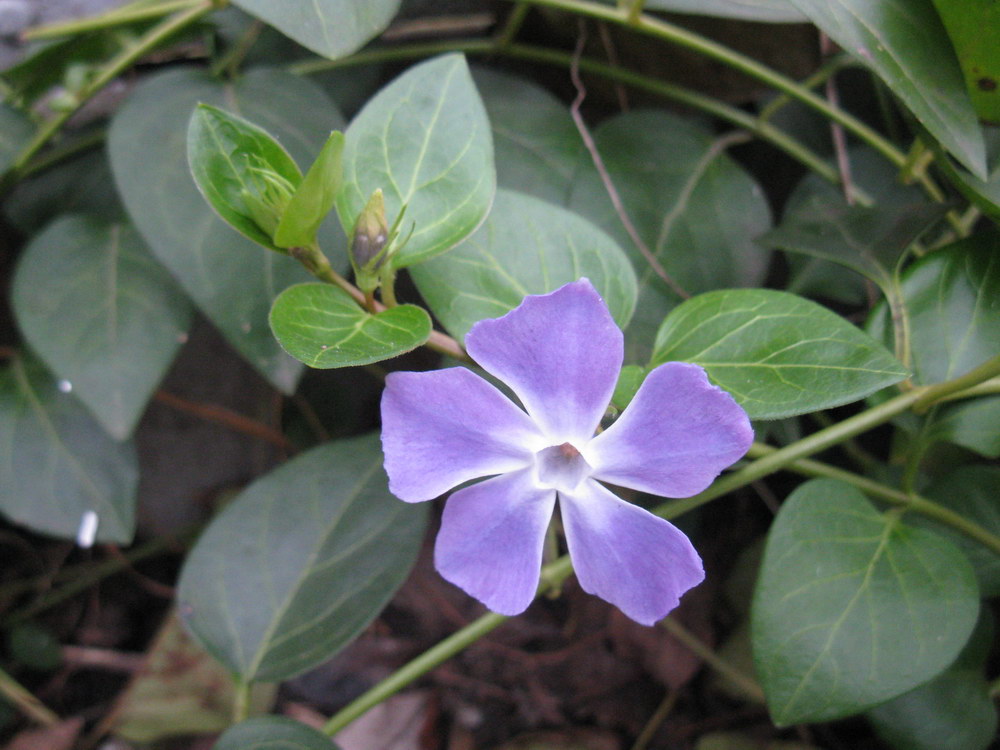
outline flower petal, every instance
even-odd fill
[[[581,587],[613,604],[632,619],[644,625],[652,625],[677,606],[681,595],[705,579],[699,556],[684,533],[668,522],[635,505],[625,502],[596,482],[589,480],[584,482],[570,495],[560,492],[560,508],[571,558]]]
[[[592,436],[610,400],[623,360],[623,337],[598,293],[587,279],[580,279],[545,295],[527,295],[519,306],[502,317],[480,321],[471,328],[465,340],[468,352],[482,367],[505,383],[516,393],[528,412],[550,439],[551,444],[584,442]]]
[[[416,502],[432,499],[464,481],[519,469],[532,464],[533,454],[542,438],[529,417],[498,390],[470,370],[460,367],[427,372],[396,372],[388,375],[381,402],[382,424],[382,443],[390,491],[405,502]]]
[[[442,576],[480,601],[493,611],[507,615],[519,614],[532,602],[538,586],[545,532],[554,510],[555,490],[535,487],[530,469],[496,477],[456,492],[447,500],[435,546],[435,566]]]
[[[586,459],[594,469],[592,476],[603,481],[667,497],[689,497],[705,489],[722,470],[743,456],[752,444],[753,432],[747,415],[727,392],[710,384],[703,368],[689,363],[671,362],[657,367],[649,374],[632,401],[615,423],[591,441],[584,451]]]

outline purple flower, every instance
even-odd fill
[[[547,294],[527,296],[517,308],[499,318],[480,321],[466,334],[466,348],[477,363],[516,393],[524,411],[486,381],[466,368],[390,373],[382,400],[382,441],[390,490],[405,502],[427,501],[468,480],[491,477],[453,493],[447,502],[435,548],[435,564],[441,575],[498,613],[520,614],[533,601],[539,581],[544,537],[558,497],[567,544],[581,588],[616,605],[632,619],[650,626],[678,605],[680,596],[705,578],[700,559],[687,537],[669,522],[615,496],[600,481],[667,497],[688,497],[706,488],[722,469],[744,456],[754,436],[746,415],[728,393],[710,384],[702,367],[673,361],[650,372],[631,403],[608,429],[595,435],[612,395],[623,360],[623,337],[600,296],[586,278]]]

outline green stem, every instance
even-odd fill
[[[758,703],[765,703],[765,697],[762,689],[756,681],[719,656],[709,647],[696,637],[671,615],[662,620],[659,624],[710,667],[721,675],[737,685],[743,691]]]
[[[232,712],[233,723],[238,723],[249,717],[251,689],[251,683],[237,678],[234,685],[234,692]]]
[[[408,663],[387,678],[383,680],[330,718],[321,730],[330,736],[334,735],[355,719],[475,642],[507,620],[505,616],[494,613],[488,613],[469,624]]]
[[[213,10],[214,6],[213,0],[198,0],[197,5],[192,5],[182,12],[170,17],[153,27],[136,42],[130,45],[105,64],[95,77],[78,95],[76,106],[60,113],[46,122],[13,162],[10,173],[18,176],[28,163],[49,141],[79,108],[112,80],[142,57],[181,30]]]
[[[843,109],[836,107],[801,84],[731,48],[661,19],[643,14],[632,20],[628,11],[588,0],[526,0],[534,4],[574,13],[618,24],[652,37],[690,49],[723,63],[784,93],[812,108],[828,119],[839,124],[870,146],[899,169],[908,164],[906,154],[875,130]],[[934,201],[943,202],[946,196],[926,173],[918,177],[922,187]],[[952,210],[948,219],[954,223],[959,220]]]
[[[914,404],[913,408],[916,413],[923,413],[936,403],[948,399],[953,395],[979,385],[1000,376],[1000,355],[996,355],[967,373],[957,378],[925,388],[920,398]]]
[[[700,110],[748,131],[781,150],[829,182],[840,185],[840,175],[834,167],[809,148],[766,120],[697,92],[591,59],[582,58],[578,61],[580,70],[631,86]],[[491,40],[471,40],[447,43],[426,43],[364,51],[335,61],[325,60],[310,60],[297,63],[289,67],[290,72],[304,75],[335,68],[394,61],[434,55],[449,51],[460,51],[470,55],[502,54],[517,59],[569,68],[573,62],[573,55],[562,51],[522,44],[511,44],[501,47]],[[873,205],[872,197],[859,187],[852,185],[852,196],[860,205]]]
[[[106,129],[97,129],[65,143],[61,143],[48,150],[34,159],[22,169],[19,177],[23,179],[48,169],[80,153],[87,151],[103,144],[106,139],[107,133]]]
[[[836,479],[850,484],[870,496],[913,511],[951,527],[1000,555],[1000,537],[957,513],[931,500],[916,494],[911,494],[843,469],[810,459],[798,459],[783,468],[807,477]],[[747,455],[760,458],[772,454],[779,449],[760,443],[754,443]]]
[[[527,15],[530,10],[530,6],[524,2],[518,2],[507,18],[506,22],[500,33],[495,36],[495,43],[498,48],[503,49],[512,42],[520,30]]]
[[[0,670],[0,693],[18,708],[22,713],[43,726],[54,726],[61,722],[60,717],[47,707],[34,695],[3,670]]]
[[[198,4],[202,0],[167,0],[154,6],[147,3],[137,3],[124,8],[119,8],[97,16],[33,28],[26,31],[22,37],[30,41],[76,35],[159,18],[174,12],[181,11]]]

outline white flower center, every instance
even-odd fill
[[[577,487],[582,480],[591,474],[592,468],[583,457],[578,449],[568,442],[559,445],[551,446],[535,453],[535,469],[538,485],[548,487],[558,490],[570,491]]]

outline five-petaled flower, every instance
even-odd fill
[[[518,307],[502,317],[477,322],[465,337],[467,351],[482,368],[508,386],[524,406],[523,410],[485,380],[463,366],[427,372],[390,373],[382,400],[382,440],[391,492],[406,502],[428,501],[469,480],[491,477],[454,492],[447,501],[435,547],[435,564],[440,574],[497,612],[510,615],[522,612],[533,600],[539,581],[545,534],[558,498],[566,540],[580,587],[612,603],[633,619],[649,626],[676,607],[682,594],[704,579],[701,560],[686,536],[671,523],[615,496],[601,482],[668,497],[688,497],[705,489],[721,471],[744,455],[754,437],[747,416],[728,393],[710,384],[702,367],[676,361],[653,368],[628,406],[609,428],[595,435],[615,388],[623,359],[623,336],[591,282],[583,278],[544,295],[528,295]]]

